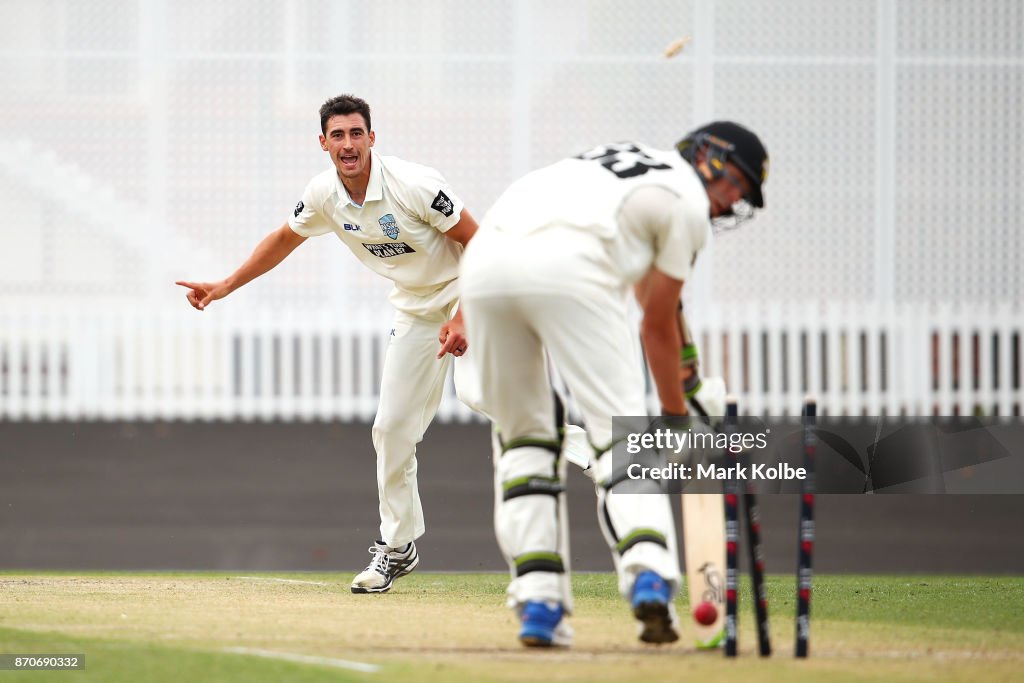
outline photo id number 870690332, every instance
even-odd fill
[[[0,670],[76,670],[85,668],[85,657],[81,654],[0,654]]]

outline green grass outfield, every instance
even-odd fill
[[[406,682],[549,681],[714,681],[728,679],[754,683],[773,681],[1020,681],[1024,667],[1024,577],[816,576],[812,613],[811,659],[801,662],[793,659],[794,577],[774,575],[768,582],[775,656],[767,662],[757,659],[749,592],[741,596],[740,659],[727,662],[719,653],[695,652],[689,632],[675,646],[645,646],[637,641],[634,623],[609,574],[576,575],[575,645],[567,650],[527,651],[516,642],[517,624],[503,603],[504,574],[414,574],[397,582],[389,595],[352,595],[347,588],[350,575],[221,573],[0,573],[0,653],[81,653],[87,658],[85,671],[25,672],[0,671],[0,680],[138,682],[402,681]],[[347,667],[378,666],[372,673]]]

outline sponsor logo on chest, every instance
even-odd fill
[[[363,243],[362,246],[368,250],[373,255],[379,258],[388,258],[401,255],[415,253],[415,249],[404,242],[396,242],[394,243]]]

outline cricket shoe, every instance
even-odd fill
[[[415,569],[419,562],[419,557],[414,543],[410,542],[402,549],[392,549],[381,541],[377,541],[368,550],[371,554],[371,560],[367,567],[354,578],[351,587],[351,593],[380,593],[387,592],[391,587],[394,580],[410,573]]]
[[[518,611],[522,626],[519,635],[520,642],[526,647],[550,647],[554,646],[567,647],[571,644],[573,633],[571,628],[563,619],[564,609],[560,603],[546,601],[527,601],[519,606]]]
[[[632,591],[631,604],[635,618],[640,622],[639,639],[644,642],[658,644],[675,642],[679,637],[677,616],[671,600],[671,590],[669,585],[663,578],[653,571],[645,571],[637,576]]]

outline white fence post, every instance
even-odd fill
[[[800,309],[801,313],[800,318],[803,322],[807,335],[807,357],[805,361],[807,365],[807,393],[819,399],[822,394],[822,373],[824,358],[822,347],[822,337],[821,312],[819,303],[805,305]]]
[[[1010,308],[1009,304],[1002,304],[997,309],[996,316],[996,337],[998,341],[998,404],[997,411],[1000,416],[1012,415],[1014,406],[1014,385],[1012,348],[1013,324],[1014,317]],[[1017,396],[1018,405],[1021,400],[1019,390]],[[1018,335],[1022,327],[1017,325]],[[1018,358],[1018,365],[1024,359]]]

